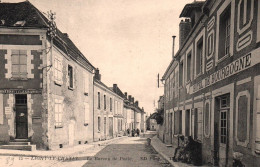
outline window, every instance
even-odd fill
[[[230,28],[231,22],[230,18],[231,14],[231,8],[230,6],[221,14],[220,18],[219,35],[219,52],[218,59],[220,60],[225,57],[229,55],[230,51],[230,33],[231,29]]]
[[[62,58],[60,56],[56,55],[55,54],[54,63],[54,74],[55,82],[58,84],[62,84]]]
[[[98,117],[98,131],[101,131],[101,119],[102,118]]]
[[[110,98],[110,112],[112,112],[112,98]]]
[[[73,67],[69,65],[68,66],[68,71],[69,83],[69,87],[72,88],[73,88]]]
[[[55,128],[63,127],[62,126],[62,122],[63,110],[62,112],[63,108],[62,100],[55,99]]]
[[[12,65],[12,77],[15,78],[26,78],[27,76],[27,58],[26,51],[24,50],[13,50],[12,53],[11,57]]]
[[[106,110],[106,95],[104,95],[104,110]]]
[[[196,75],[202,74],[203,58],[203,41],[201,38],[197,44],[197,48],[196,63]]]
[[[100,109],[100,92],[98,92],[98,109]]]
[[[249,134],[250,128],[249,130],[250,120],[250,96],[249,91],[241,91],[243,92],[239,92],[236,98],[236,126],[235,137],[237,144],[242,146],[247,147],[247,146],[249,142]]]
[[[187,74],[186,73],[187,76],[187,82],[191,80],[191,64],[192,66],[191,61],[191,51],[187,56],[187,72],[186,70]]]
[[[182,87],[183,85],[183,62],[184,61],[180,62],[179,73],[179,86]]]
[[[85,113],[84,111],[85,117],[84,122],[86,123],[84,124],[89,124],[89,103],[84,103],[84,109]]]
[[[89,93],[89,75],[86,71],[84,78],[84,91],[85,93]]]

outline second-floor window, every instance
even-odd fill
[[[179,69],[179,86],[182,87],[183,85],[183,62],[184,61],[180,62]]]
[[[100,92],[98,92],[98,109],[100,109]]]
[[[12,61],[12,77],[15,78],[26,78],[27,76],[27,58],[26,51],[24,50],[13,50],[12,53],[12,57],[11,55]]]
[[[187,82],[191,80],[191,54],[190,52],[187,56]]]
[[[218,58],[219,60],[224,57],[228,55],[229,55],[230,51],[230,28],[231,22],[230,18],[231,14],[231,8],[230,6],[221,14],[220,18],[219,33],[219,54]]]
[[[73,88],[74,84],[73,86],[73,67],[69,65],[68,66],[68,71],[69,83],[69,87],[72,88]]]
[[[202,73],[203,59],[202,61],[203,57],[203,41],[201,38],[197,44],[197,48],[196,63],[196,75],[198,75]]]
[[[104,110],[106,110],[106,95],[104,95]]]

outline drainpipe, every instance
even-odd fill
[[[94,102],[95,104],[94,97],[94,75],[92,78],[93,90],[93,95],[92,93],[93,98],[93,143],[94,141],[95,131],[94,127],[95,129],[95,123],[94,125],[95,120],[95,116],[94,113],[95,115],[94,108]],[[91,73],[94,74],[95,76],[95,73]]]

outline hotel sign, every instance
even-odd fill
[[[3,89],[5,90],[0,90],[0,93],[3,94],[40,94],[43,92],[40,90],[30,90],[16,89]]]
[[[227,78],[244,70],[260,62],[259,53],[259,49],[256,50],[236,60],[219,70],[210,75],[198,82],[191,86],[189,92],[192,94],[197,92],[203,89],[220,81]]]

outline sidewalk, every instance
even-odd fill
[[[154,149],[164,158],[174,167],[186,167],[195,166],[191,164],[187,164],[179,162],[175,162],[170,158],[174,156],[175,148],[176,147],[167,147],[165,146],[167,145],[162,142],[161,141],[157,136],[154,136],[151,140],[151,144]],[[204,166],[202,167],[206,167],[208,166]]]
[[[114,142],[123,138],[127,137],[128,136],[123,136],[121,137],[113,138],[113,139],[102,141],[94,142],[87,144],[78,145],[71,147],[64,148],[57,150],[40,150],[32,151],[16,150],[0,149],[0,155],[5,156],[23,156],[46,157],[67,157],[82,153],[91,148],[97,147],[99,146],[106,145],[110,143]]]

